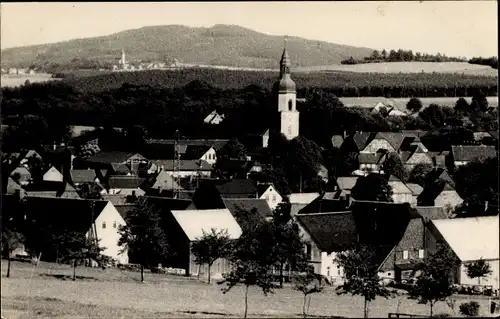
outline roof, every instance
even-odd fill
[[[216,151],[220,150],[223,146],[229,142],[229,139],[190,139],[188,140],[181,140],[182,144],[187,145],[200,145],[213,146]],[[151,139],[146,143],[149,144],[153,144],[174,145],[176,140],[172,139]]]
[[[254,229],[267,218],[273,217],[273,213],[265,199],[223,199],[224,205],[231,213],[239,224],[243,231],[250,231]]]
[[[449,217],[446,213],[445,208],[443,207],[431,206],[416,206],[415,208],[418,214],[424,218],[425,219],[433,220],[438,219],[448,219]]]
[[[492,135],[488,132],[473,132],[474,140],[479,141],[486,137],[487,138],[492,137]]]
[[[358,131],[360,132],[355,132],[352,138],[356,145],[358,149],[359,150],[363,150],[373,138],[374,134],[375,133],[370,132],[366,132]]]
[[[69,184],[65,182],[59,182],[46,181],[36,184],[32,184],[25,187],[26,192],[28,196],[35,197],[44,197],[63,198],[80,199],[80,197],[75,189]]]
[[[101,194],[102,199],[111,202],[115,207],[118,205],[123,205],[127,203],[127,195],[117,194]]]
[[[429,185],[439,180],[447,181],[450,185],[454,187],[454,182],[452,178],[446,170],[445,168],[434,168],[434,169],[428,172],[425,177],[424,182],[425,185]]]
[[[332,145],[334,147],[340,148],[344,140],[343,136],[341,135],[333,135],[331,139]]]
[[[111,164],[116,163],[124,163],[132,157],[136,157],[140,159],[146,160],[142,155],[135,153],[124,152],[118,151],[112,151],[108,152],[102,151],[84,160],[89,163]]]
[[[71,177],[73,182],[76,183],[89,183],[94,182],[97,177],[96,174],[95,170],[85,169],[75,169],[71,171]]]
[[[321,213],[342,212],[348,210],[348,202],[344,200],[336,199],[326,199],[321,195],[310,203],[298,213],[300,214],[312,214]]]
[[[384,97],[340,97],[339,100],[343,103],[345,107],[357,107],[372,108],[376,106],[379,102],[385,105],[386,106],[394,106],[394,103],[390,100]]]
[[[489,131],[490,134],[493,138],[498,140],[499,135],[499,131],[497,130],[495,131]]]
[[[435,181],[435,182],[427,184],[426,184],[424,189],[421,193],[417,198],[419,202],[422,201],[424,202],[433,201],[444,191],[455,191],[455,189],[446,181]]]
[[[451,145],[454,161],[471,161],[476,158],[485,157],[483,158],[495,157],[497,154],[494,146],[478,145],[480,146],[472,145]]]
[[[12,175],[18,173],[22,176],[20,177],[27,176],[31,176],[31,174],[29,170],[26,167],[22,166],[18,166],[20,167],[16,167],[11,173],[10,176],[14,176]]]
[[[398,132],[379,132],[375,135],[374,139],[381,139],[385,140],[393,147],[395,151],[399,150],[403,141],[405,137],[402,133]]]
[[[213,166],[204,160],[182,160],[181,158],[180,163],[180,170],[183,171],[211,171]],[[153,163],[159,167],[163,167],[164,170],[173,171],[174,164],[174,160],[157,160]]]
[[[462,262],[467,261],[475,261],[481,259],[498,260],[500,255],[498,238],[500,238],[499,229],[499,215],[488,217],[476,217],[433,220],[432,222],[444,239]]]
[[[227,181],[221,184],[215,186],[217,190],[218,190],[222,197],[231,197],[235,198],[236,196],[245,195],[249,195],[256,194],[253,196],[257,196],[257,187],[255,183],[251,180],[247,179],[232,179],[234,180]]]
[[[181,156],[181,159],[188,160],[194,160],[201,159],[203,155],[209,151],[212,147],[213,146],[207,145],[189,145],[187,148],[186,152]]]
[[[418,196],[423,190],[423,188],[419,185],[415,183],[407,183],[406,186],[409,190],[410,189],[413,195]]]
[[[360,164],[378,164],[383,157],[385,155],[378,153],[359,153],[358,158]]]
[[[111,165],[110,163],[111,169],[115,174],[125,175],[131,173],[131,171],[128,165],[123,163],[112,163]]]
[[[304,208],[309,204],[306,203],[291,203],[291,208],[290,212],[291,216],[295,216],[297,214]]]
[[[146,178],[142,178],[135,176],[110,176],[108,180],[108,184],[111,189],[136,189],[140,187],[144,182]]]
[[[293,193],[289,195],[289,199],[290,203],[295,204],[308,204],[318,197],[321,194],[317,193]]]
[[[167,171],[162,171],[156,176],[155,181],[151,188],[157,189],[159,188],[163,190],[179,189],[183,189],[182,188],[177,182],[172,175],[167,173]]]
[[[412,190],[405,185],[405,183],[399,180],[389,180],[388,183],[392,188],[393,193],[396,194],[413,194]]]
[[[92,224],[103,210],[108,203],[107,201],[94,200],[76,199],[52,198],[34,197],[28,196],[25,203],[27,217],[43,224],[48,223],[53,227],[60,229],[87,232]]]
[[[207,210],[172,210],[172,214],[190,241],[193,241],[203,236],[203,231],[210,232],[212,228],[219,230],[226,229],[231,239],[236,239],[240,237],[242,233],[242,230],[231,213],[228,209],[211,209]]]
[[[136,207],[135,204],[126,204],[122,205],[114,205],[116,209],[125,221],[126,219],[127,221],[127,217],[134,209]]]
[[[21,192],[21,196],[24,196],[25,192],[26,193],[24,189],[18,184],[10,177],[8,177],[8,180],[6,190],[6,194],[15,194],[16,190],[18,190]]]
[[[352,190],[352,189],[356,184],[358,177],[354,177],[353,176],[349,177],[338,177],[337,180],[337,184],[339,188],[339,189],[346,190]]]
[[[356,224],[352,212],[334,212],[336,213],[302,214],[295,215],[297,220],[315,243],[321,251],[329,253],[336,251],[341,251],[355,243],[357,237]]]

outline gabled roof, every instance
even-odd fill
[[[426,184],[424,189],[418,197],[417,196],[418,201],[426,202],[433,201],[444,191],[455,191],[455,189],[446,181],[441,180],[440,182],[439,180],[428,184]]]
[[[71,171],[71,177],[73,182],[76,183],[89,183],[94,182],[97,177],[96,174],[95,170],[85,169],[75,169]]]
[[[239,224],[243,231],[249,231],[253,230],[257,226],[268,218],[273,217],[272,212],[267,202],[263,199],[223,199],[224,205],[231,213]]]
[[[115,207],[118,205],[123,205],[127,204],[127,195],[117,194],[101,194],[101,196],[103,200],[111,202]]]
[[[405,183],[398,179],[393,180],[389,179],[388,183],[392,188],[394,194],[413,194],[412,190],[408,188],[405,184]]]
[[[384,154],[380,153],[359,153],[358,158],[360,164],[379,164],[381,160],[384,156]]]
[[[471,161],[476,158],[485,157],[483,158],[496,157],[497,153],[494,146],[490,146],[482,145],[478,146],[474,145],[451,145],[454,161]]]
[[[25,190],[10,177],[8,177],[8,180],[6,190],[6,194],[15,194],[16,190],[19,190],[20,192],[21,197],[22,197],[26,194]]]
[[[323,194],[314,200],[301,210],[300,210],[299,214],[314,214],[321,213],[342,212],[348,210],[348,202],[344,200],[338,199],[325,199]]]
[[[344,140],[343,136],[341,135],[333,135],[331,139],[332,145],[334,147],[340,148]]]
[[[257,187],[255,183],[251,180],[247,179],[232,179],[234,180],[227,181],[221,184],[215,185],[216,188],[223,198],[236,198],[243,195],[245,196],[254,194],[256,194],[252,196],[257,196]]]
[[[444,239],[462,262],[469,261],[475,261],[480,259],[493,260],[498,260],[500,255],[499,246],[499,215],[488,217],[476,217],[447,219],[433,220],[432,222]]]
[[[105,152],[107,151],[102,151],[84,160],[89,163],[110,164],[124,163],[128,160],[133,157],[139,160],[147,160],[143,156],[137,153],[133,153],[117,151],[113,151]]]
[[[120,214],[125,221],[127,220],[127,216],[134,210],[135,206],[136,208],[135,204],[126,204],[122,205],[114,205],[116,209]]]
[[[114,189],[136,189],[140,187],[144,182],[146,178],[142,178],[135,176],[110,176],[108,180],[108,184],[109,188]]]
[[[44,181],[39,183],[27,185],[25,189],[28,196],[35,197],[42,197],[61,198],[80,199],[80,197],[75,189],[69,184],[65,182],[58,182]]]
[[[231,239],[236,239],[240,237],[242,233],[242,230],[231,213],[228,209],[211,209],[207,210],[172,210],[172,214],[175,219],[190,241],[194,241],[203,236],[203,231],[210,232],[212,228],[219,230],[227,230],[228,233]]]
[[[448,219],[449,217],[446,213],[445,208],[443,207],[431,206],[416,206],[415,208],[417,212],[422,218],[430,220],[441,219]]]
[[[187,210],[192,205],[192,201],[187,199],[178,199],[162,197],[154,196],[144,196],[147,203],[156,207],[160,209],[163,214],[169,213],[172,210]]]
[[[181,159],[188,160],[196,160],[201,159],[203,155],[209,151],[212,147],[213,146],[207,145],[189,145],[187,148],[186,152],[181,156]]]
[[[213,166],[204,160],[181,160],[179,161],[180,165],[180,171],[211,171]],[[163,167],[164,170],[172,171],[174,167],[174,160],[157,160],[153,163],[159,167]]]
[[[408,188],[411,190],[413,195],[418,196],[423,190],[423,188],[419,185],[415,183],[407,183],[406,186]]]
[[[31,176],[31,174],[29,170],[25,167],[23,166],[19,166],[14,169],[10,175],[11,177],[12,175],[17,173],[20,174],[21,177],[27,177]]]
[[[114,172],[116,174],[125,175],[130,173],[130,166],[129,168],[128,164],[120,163],[112,163],[111,165],[110,163],[111,171]]]
[[[402,133],[396,132],[379,132],[375,135],[374,139],[381,139],[385,140],[393,147],[395,151],[399,150],[403,141],[405,137]]]
[[[177,182],[172,175],[168,174],[167,171],[161,171],[156,178],[154,183],[151,188],[157,189],[159,188],[163,190],[179,189],[183,189],[182,188]]]
[[[32,197],[27,195],[26,200],[26,212],[29,219],[34,220],[43,224],[48,223],[53,227],[66,230],[70,229],[76,231],[87,232],[108,203],[107,201],[76,199],[52,198]]]
[[[352,212],[335,212],[333,213],[303,214],[296,215],[297,220],[308,234],[321,251],[329,253],[336,251],[341,251],[353,245],[357,240],[356,224]]]
[[[489,131],[489,133],[494,139],[498,140],[499,135],[499,131],[497,130],[495,131]]]
[[[289,199],[290,203],[295,204],[308,204],[310,203],[320,195],[319,193],[293,193],[289,195]]]
[[[340,190],[350,190],[355,186],[357,181],[359,177],[349,176],[351,177],[338,177],[337,180],[337,184]]]
[[[372,132],[368,132],[356,131],[352,137],[352,138],[356,145],[358,149],[359,150],[363,150],[371,141],[375,135],[376,134]]]

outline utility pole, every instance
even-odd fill
[[[176,180],[180,170],[180,149],[179,140],[180,136],[178,131],[177,129],[175,133],[174,150],[173,173],[173,198],[178,198],[179,194],[178,183],[176,183]]]

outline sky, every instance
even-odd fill
[[[473,1],[410,1],[382,2],[375,1],[363,2],[228,2],[169,2],[157,3],[151,2],[49,3],[2,3],[0,8],[1,22],[1,48],[58,42],[73,39],[107,35],[125,30],[154,25],[180,24],[195,27],[210,27],[216,24],[235,24],[268,34],[296,36],[314,40],[379,49],[407,49],[430,54],[443,53],[449,56],[498,56],[497,5],[495,0]]]

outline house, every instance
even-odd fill
[[[431,154],[429,154],[427,149],[420,143],[418,144],[414,144],[410,146],[409,150],[406,151],[402,151],[400,156],[403,164],[407,171],[411,171],[416,165],[421,164],[425,164],[434,165],[434,163]]]
[[[152,189],[156,190],[160,193],[165,191],[167,192],[171,192],[174,190],[181,190],[183,189],[176,180],[173,176],[166,171],[161,171],[156,177],[154,183],[151,188]]]
[[[413,192],[406,185],[406,184],[396,177],[392,175],[390,175],[388,181],[388,185],[391,186],[393,193],[392,198],[395,204],[396,203],[405,203],[416,204],[416,202],[414,202]]]
[[[140,178],[136,176],[110,176],[105,187],[106,189],[101,192],[104,194],[109,194],[114,195],[112,194],[143,196],[146,192],[139,187],[144,183],[145,179],[144,178]]]
[[[281,203],[283,198],[282,197],[271,182],[271,184],[259,184],[258,182],[257,186],[258,194],[258,198],[263,199],[265,199],[269,206],[272,210],[276,209],[276,208],[280,202]]]
[[[88,158],[84,161],[88,167],[95,169],[106,169],[113,168],[112,165],[113,163],[117,168],[116,164],[126,165],[131,172],[137,172],[138,168],[140,164],[145,164],[149,161],[145,157],[140,154],[136,153],[123,152],[117,151],[102,151]]]
[[[26,218],[32,221],[35,227],[43,228],[49,226],[52,232],[66,231],[70,230],[85,233],[88,239],[95,238],[99,240],[99,246],[104,248],[103,255],[108,256],[123,264],[128,264],[128,252],[122,252],[122,247],[118,245],[120,236],[119,227],[125,225],[125,221],[113,205],[113,204],[107,201],[75,199],[51,198],[40,198],[28,196],[26,199]],[[56,253],[48,248],[41,256],[46,260],[51,260],[56,258]]]
[[[455,283],[465,285],[491,285],[495,289],[499,289],[499,257],[500,255],[498,238],[500,238],[499,229],[499,217],[498,216],[461,218],[433,220],[430,225],[430,230],[434,236],[434,241],[429,243],[429,247],[436,250],[441,245],[443,245],[452,251],[460,264],[454,272]],[[472,279],[467,276],[466,269],[467,264],[481,259],[485,260],[490,266],[492,273],[485,278],[477,279],[479,278]]]
[[[308,204],[310,203],[320,195],[319,193],[293,193],[288,196],[289,198],[289,202],[292,204]]]
[[[223,121],[225,117],[224,114],[217,114],[219,113],[215,110],[214,110],[205,118],[203,122],[206,124],[215,125],[219,124]]]
[[[181,155],[181,159],[186,160],[202,160],[210,164],[210,165],[214,165],[217,161],[216,150],[212,146],[198,145],[189,145],[186,150],[185,153]]]
[[[193,242],[202,237],[204,232],[210,232],[212,228],[218,231],[226,230],[230,239],[237,239],[242,235],[242,230],[231,213],[228,209],[212,209],[210,210],[171,210],[172,219],[167,233],[167,237],[173,239],[169,241],[171,251],[175,252],[175,260],[172,261],[171,267],[185,269],[186,276],[199,275],[208,275],[208,269],[206,265],[196,265],[194,256],[191,251],[191,246]],[[221,278],[223,273],[230,271],[231,267],[229,261],[221,258],[215,261],[211,268],[211,278]]]
[[[376,153],[360,153],[358,156],[359,165],[359,169],[355,170],[352,174],[360,176],[365,176],[371,173],[382,173],[381,166],[386,157],[386,154],[382,152]]]
[[[94,170],[88,169],[75,169],[71,171],[71,179],[74,184],[74,185],[78,185],[86,183],[100,183],[100,181],[98,177],[98,173]]]
[[[20,199],[26,196],[26,192],[21,186],[21,185],[16,182],[10,177],[9,177],[7,181],[6,189],[5,194],[9,195],[13,195],[18,194],[18,195],[20,198]],[[4,187],[3,184],[2,187]]]
[[[495,147],[491,146],[481,145],[478,146],[474,145],[452,145],[450,154],[454,167],[458,167],[462,165],[465,165],[471,162],[477,158],[489,158],[497,156],[497,151],[496,153]]]
[[[444,207],[451,210],[462,204],[463,200],[453,187],[449,183],[445,181],[437,181],[433,183],[426,184],[424,189],[421,194],[417,198],[417,202],[419,206],[431,206]]]
[[[79,195],[75,188],[65,181],[61,182],[42,181],[42,182],[34,184],[30,184],[25,187],[26,194],[32,197],[38,197],[61,198],[76,199],[80,199]]]
[[[256,199],[243,198],[239,199],[222,199],[225,206],[232,214],[243,231],[251,231],[261,223],[267,220],[271,220],[273,217],[273,213],[271,209],[265,200],[261,199]]]
[[[257,186],[252,180],[245,179],[221,180],[217,179],[203,179],[199,181],[198,186],[192,197],[193,201],[197,209],[218,209],[225,208],[223,201],[223,199],[229,199],[233,198],[240,199],[244,198],[257,199],[258,197],[258,191]]]
[[[173,160],[156,160],[152,162],[157,166],[159,172],[164,171],[168,174],[178,178],[189,177],[210,177],[213,169],[212,165],[204,160],[179,160],[179,165],[174,171],[174,165],[175,161]]]
[[[340,190],[344,194],[350,195],[352,189],[353,189],[357,182],[358,178],[358,176],[351,176],[347,177],[338,177],[336,183],[337,181],[337,186],[336,191]]]
[[[28,185],[31,180],[31,174],[29,170],[24,166],[20,166],[15,168],[12,172],[10,176],[11,177],[17,182],[21,185]]]
[[[403,141],[405,137],[402,133],[392,132],[378,132],[373,134],[369,139],[365,147],[359,151],[362,153],[376,153],[380,150],[386,150],[388,153],[393,152],[398,152]]]
[[[389,116],[407,116],[408,114],[396,108],[393,108],[389,110],[388,115]]]
[[[55,182],[63,182],[64,178],[62,174],[54,167],[52,166],[45,172],[42,179],[44,180],[42,181]]]

